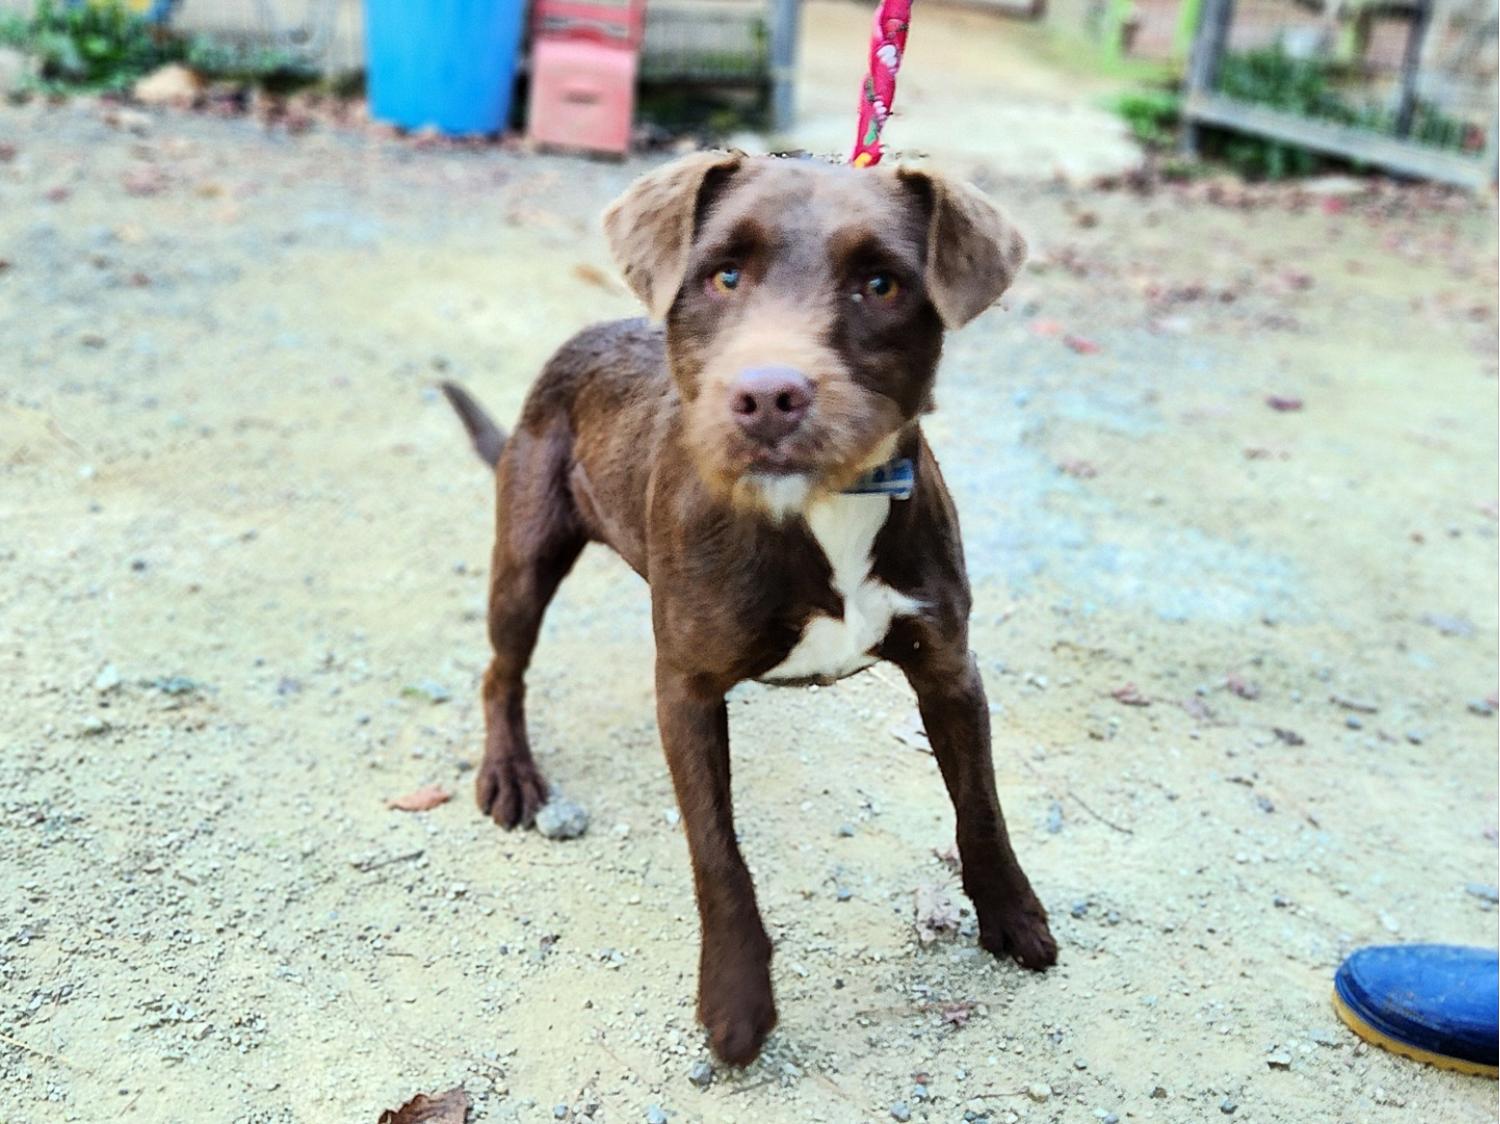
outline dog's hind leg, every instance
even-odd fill
[[[476,779],[476,798],[480,809],[502,827],[529,826],[548,795],[548,785],[536,765],[528,741],[524,707],[525,675],[547,605],[588,540],[567,487],[570,438],[561,426],[543,433],[516,432],[506,443],[497,471],[497,528],[490,582],[488,623],[493,657],[482,683],[487,745]]]

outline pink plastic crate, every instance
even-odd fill
[[[589,39],[559,40],[538,37],[533,43],[528,135],[535,142],[553,146],[622,155],[629,150],[638,56],[633,48],[612,46]]]

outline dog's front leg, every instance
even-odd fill
[[[690,851],[701,926],[698,1015],[708,1031],[713,1052],[725,1062],[743,1066],[754,1059],[777,1020],[769,973],[772,948],[758,912],[752,881],[736,841],[731,796],[727,709],[722,692],[659,663],[656,676],[658,721]]]
[[[921,648],[921,658],[904,662],[903,671],[916,692],[920,714],[955,810],[963,886],[976,908],[982,945],[997,957],[1011,956],[1027,969],[1042,970],[1055,963],[1057,950],[1044,910],[1013,852],[996,792],[987,701],[977,667],[965,648],[947,651]]]

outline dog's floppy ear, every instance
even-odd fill
[[[923,171],[903,169],[897,173],[902,183],[926,205],[929,218],[925,267],[927,292],[946,329],[957,329],[993,304],[1015,279],[1026,259],[1026,241],[1006,216],[975,187]]]
[[[663,318],[674,302],[683,281],[698,214],[706,190],[722,182],[741,162],[740,154],[705,152],[686,156],[640,178],[604,212],[603,225],[611,252],[628,285],[655,319]]]

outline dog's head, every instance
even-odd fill
[[[818,491],[838,491],[890,455],[902,430],[928,407],[944,329],[960,327],[993,303],[1010,284],[1025,258],[1025,242],[1005,217],[977,190],[922,171],[841,167],[809,161],[702,152],[643,176],[608,209],[604,222],[610,247],[631,289],[666,326],[671,370],[683,402],[685,442],[707,484],[729,499],[784,517]]]

